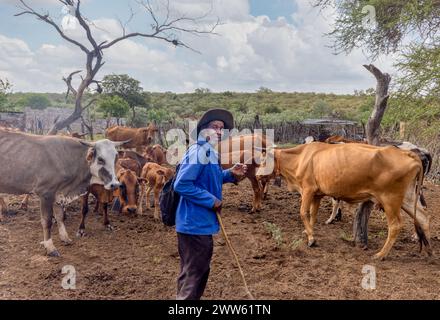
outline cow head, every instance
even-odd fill
[[[130,213],[134,214],[137,210],[137,206],[139,195],[139,185],[144,179],[137,177],[135,173],[131,170],[127,169],[122,169],[118,171],[117,177],[120,183],[119,189],[116,193],[117,197],[118,196],[121,207],[121,213]]]
[[[96,142],[80,141],[80,143],[89,147],[88,153],[86,158],[90,167],[90,172],[95,183],[102,184],[106,190],[113,190],[119,187],[120,184],[116,178],[115,168],[115,164],[117,157],[116,147],[126,142],[127,141],[119,142],[114,142],[104,139]]]
[[[276,178],[279,174],[276,169],[276,163],[275,152],[273,149],[266,152],[263,152],[257,162],[258,166],[259,165],[256,171],[255,175],[259,183],[266,183],[271,179]]]
[[[142,137],[142,144],[147,145],[151,144],[154,140],[154,136],[155,134],[158,130],[156,126],[154,124],[151,123],[147,126],[149,127],[139,129],[141,133]]]

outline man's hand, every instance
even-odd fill
[[[222,201],[221,201],[217,199],[217,201],[216,199],[213,207],[214,212],[215,211],[220,211],[222,207]]]
[[[230,170],[233,175],[237,177],[241,177],[245,175],[247,171],[247,165],[240,163],[236,163]]]

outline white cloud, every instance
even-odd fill
[[[182,40],[203,53],[200,55],[182,48],[175,48],[171,45],[162,41],[153,39],[132,39],[123,41],[103,53],[106,63],[97,78],[109,73],[126,73],[140,80],[145,90],[153,91],[168,91],[187,92],[199,87],[207,87],[215,91],[253,91],[262,86],[281,91],[308,91],[349,93],[356,89],[364,89],[375,85],[374,79],[361,65],[370,62],[358,50],[348,56],[342,55],[335,56],[327,46],[331,44],[331,40],[322,35],[330,29],[334,13],[326,10],[321,14],[310,6],[308,1],[297,1],[297,10],[292,16],[293,24],[284,18],[272,20],[265,16],[254,17],[249,14],[249,5],[247,0],[214,0],[212,14],[219,17],[224,23],[217,28],[218,36],[183,36]],[[23,40],[9,38],[0,34],[0,77],[7,75],[14,84],[15,90],[38,91],[61,91],[65,88],[61,78],[74,70],[84,68],[84,55],[79,49],[66,42],[62,45],[44,44],[32,52]],[[115,19],[100,19],[95,21],[94,33],[98,41],[108,41],[123,33],[119,24]],[[198,15],[207,11],[212,0],[185,0],[177,2],[175,9],[190,15]],[[391,63],[392,59],[382,59],[374,63],[387,71],[392,71]],[[68,33],[82,42],[86,38],[79,28]]]

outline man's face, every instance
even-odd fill
[[[215,143],[219,141],[221,141],[223,133],[224,125],[223,121],[216,120],[210,122],[207,128],[207,134],[206,139],[211,143]]]

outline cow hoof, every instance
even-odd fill
[[[113,231],[114,229],[115,228],[111,225],[109,224],[104,227],[109,231]]]
[[[64,245],[67,246],[71,245],[73,242],[70,238],[65,239],[61,240]]]
[[[378,253],[373,256],[373,260],[382,261],[384,261],[386,257],[385,255]]]
[[[411,237],[411,241],[414,242],[419,242],[419,235],[418,237],[417,233],[414,233]]]
[[[85,229],[79,229],[76,235],[78,236],[76,237],[82,237],[86,236],[86,234]]]
[[[315,239],[312,239],[308,241],[308,247],[313,247],[317,246]]]
[[[50,257],[59,257],[61,256],[59,252],[57,251],[59,250],[54,250],[48,253],[49,258]]]

